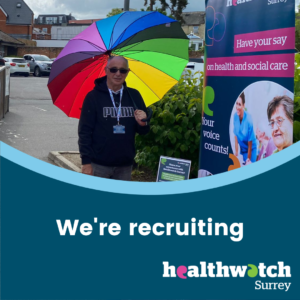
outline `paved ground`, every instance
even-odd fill
[[[0,122],[0,140],[9,145],[25,153],[42,160],[48,161],[47,157],[50,151],[78,151],[78,142],[77,132],[78,120],[69,118],[59,109],[53,105],[47,86],[48,77],[38,78],[31,76],[27,78],[23,77],[11,77],[11,90],[9,111],[4,118]]]

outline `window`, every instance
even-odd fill
[[[63,23],[63,16],[59,16],[59,22],[60,24]]]
[[[57,22],[57,17],[46,17],[46,24],[56,24]]]
[[[200,32],[199,31],[199,26],[194,26],[193,28],[193,32],[196,33]]]
[[[196,44],[194,43],[192,43],[190,47],[191,49],[191,50],[195,51],[196,49]]]
[[[47,28],[43,28],[42,31],[42,32],[47,33]]]
[[[39,17],[39,23],[41,23],[42,25],[43,21],[43,17]]]

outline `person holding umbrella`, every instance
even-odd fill
[[[79,146],[82,159],[82,173],[116,179],[130,180],[131,168],[135,154],[135,133],[146,134],[149,130],[148,122],[151,117],[151,111],[148,107],[149,115],[145,120],[147,107],[161,100],[168,91],[177,84],[189,60],[188,48],[190,42],[179,22],[155,11],[137,12],[127,12],[97,21],[69,41],[52,65],[48,86],[54,105],[61,109],[68,117],[80,119],[79,130]]]
[[[131,181],[131,173],[135,155],[135,134],[148,134],[150,127],[146,120],[146,106],[139,92],[135,89],[127,87],[125,80],[130,71],[127,59],[120,56],[110,56],[105,67],[106,76],[96,79],[94,89],[88,93],[83,103],[78,129],[79,139],[79,149],[82,161],[82,173],[99,177],[120,180]]]

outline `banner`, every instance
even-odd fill
[[[298,300],[300,295],[299,220],[299,196],[300,142],[275,155],[248,167],[206,178],[171,182],[150,183],[117,181],[80,174],[45,163],[0,142],[0,221],[0,259],[0,299],[13,300],[43,299],[138,300],[178,299],[193,300],[207,299],[252,300]],[[275,187],[274,183],[279,181],[280,185]],[[250,187],[255,191],[249,193]]]
[[[209,176],[245,166],[268,157],[290,146],[293,142],[294,71],[295,33],[295,0],[206,0],[206,47],[205,82],[199,168],[198,177]]]

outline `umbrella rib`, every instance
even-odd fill
[[[161,38],[146,39],[135,43],[130,46],[132,47],[125,49],[127,50],[121,50],[127,47],[125,46],[124,46],[120,48],[116,48],[114,51],[114,52],[121,51],[126,51],[132,49],[134,47],[138,46],[146,41],[148,41],[153,40],[151,41],[163,39],[172,40],[185,40],[187,39],[175,38],[171,38],[163,37],[159,37]]]
[[[81,89],[86,80],[94,74],[97,70],[102,68],[104,65],[104,64],[99,67],[99,65],[96,65],[93,71],[89,74],[88,75],[83,81],[80,87],[77,92],[74,100],[70,109],[69,114],[70,114],[73,108],[74,104],[79,92],[80,92]],[[100,75],[100,72],[99,73]]]
[[[181,40],[186,40],[188,39],[180,38],[173,38],[159,37],[161,38],[157,38],[151,39],[153,38],[146,39],[133,44],[132,43],[132,47],[133,47],[142,43],[146,41],[161,39],[170,39],[174,40],[172,39]],[[126,45],[124,45],[124,46],[118,49],[117,47],[114,49],[117,49],[113,51],[116,51],[120,50],[126,47],[128,46]],[[129,41],[127,42],[130,42],[131,38],[127,40]],[[133,35],[132,38],[134,37]]]
[[[126,40],[121,43],[123,43],[128,40],[130,40],[142,31],[142,30],[138,32],[133,35]],[[154,25],[149,27],[143,30],[147,30],[151,28],[165,24],[166,24],[168,23],[164,23],[162,24]],[[174,23],[179,22],[175,20],[172,22],[168,22],[170,23]],[[127,30],[129,26],[125,29]],[[131,26],[133,24],[132,22]],[[187,40],[189,39],[187,38],[186,38]],[[146,39],[149,40],[151,39]],[[155,13],[154,11],[153,13]]]
[[[90,66],[86,68],[84,68],[84,69],[78,72],[78,74],[82,72],[83,72],[83,70],[87,70],[91,68],[94,68]],[[60,91],[60,92],[56,98],[57,99],[53,102],[55,102],[65,88],[64,89]],[[65,86],[69,86],[68,85],[74,77],[68,82],[69,83]]]
[[[141,79],[135,72],[131,71],[134,75],[148,87],[153,93],[155,95],[159,98],[157,99],[161,99],[152,89],[152,88],[147,85],[149,84],[145,84],[147,83]]]
[[[68,55],[63,56],[57,60],[56,59],[54,63],[58,62],[59,61],[64,58],[69,57],[67,56],[79,53],[84,54],[89,54],[89,51],[83,52],[85,51],[81,52],[83,51],[73,52],[73,53],[66,54]],[[105,53],[106,52],[99,52],[99,54],[93,56],[101,55]]]
[[[149,64],[144,62],[137,59],[130,59],[129,57],[129,61],[133,60],[131,61],[137,61],[145,64],[159,71],[172,78],[178,81],[178,79],[177,79],[161,70]]]
[[[174,57],[182,59],[187,60],[187,59],[174,55],[169,54],[156,51],[148,50],[131,50],[132,52],[136,52],[133,54],[136,54],[146,52],[158,53],[161,54]]]
[[[91,42],[92,41],[85,40],[81,38],[80,39],[76,39],[76,40],[80,40],[84,41],[88,43],[92,46],[96,48],[97,50],[100,49],[102,49],[105,53],[106,49],[103,48]],[[101,39],[103,42],[102,38]]]
[[[76,64],[77,65],[84,64],[87,59],[91,59],[91,57],[88,58],[82,61],[80,61],[76,63],[69,66],[63,70],[52,79],[51,82],[53,81],[60,75],[65,71],[71,67]],[[93,68],[88,66],[90,65],[87,66],[81,70],[77,72],[80,73],[84,70],[87,70],[89,68]],[[50,79],[49,78],[48,84],[50,83]]]
[[[88,43],[97,50],[100,50],[101,49],[105,51],[101,52],[103,51],[98,51],[102,54],[105,53],[106,50],[103,49],[88,41],[81,39],[77,39],[80,40],[84,41]],[[58,61],[63,58],[68,56],[69,55],[74,54],[74,52],[72,53],[70,53],[64,56],[63,56],[56,61]],[[85,53],[83,52],[77,51],[79,52],[75,52],[78,53]]]
[[[122,14],[116,21],[113,27],[112,32],[110,39],[109,46],[109,50],[111,47],[111,46],[113,35],[114,30],[117,23],[123,16],[127,15],[127,12],[126,12]],[[100,35],[101,37],[101,34]]]
[[[125,33],[126,30],[136,22],[142,19],[143,18],[148,16],[156,12],[152,12],[150,13],[149,13],[137,19],[125,28],[124,30],[119,36],[116,40],[117,41],[119,40],[121,36],[123,37]],[[110,47],[112,46],[114,45],[110,45]],[[112,35],[111,38],[112,40]],[[119,19],[118,20],[119,22]]]
[[[125,12],[126,13],[121,13],[121,14],[117,20],[116,21],[113,27],[112,31],[112,33],[114,29],[116,24],[121,17],[127,13]],[[97,25],[96,25],[98,33],[99,33],[99,37],[100,36],[102,41],[105,46],[106,47],[105,42],[104,41]],[[112,36],[111,35],[110,41],[108,47],[108,49],[107,48],[105,49],[108,50],[109,50],[110,49],[110,45]],[[98,20],[97,22],[99,22]]]

